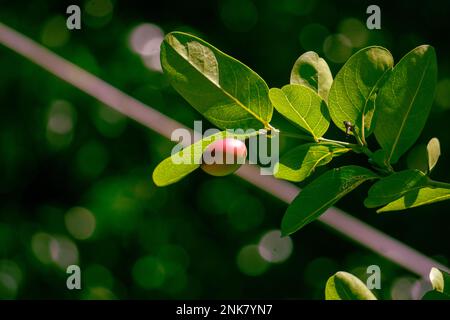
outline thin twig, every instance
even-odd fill
[[[142,103],[68,61],[60,57],[27,37],[0,23],[0,43],[27,58],[51,73],[57,76],[114,109],[131,118],[154,131],[170,139],[172,131],[185,126]],[[431,267],[435,266],[441,269],[448,271],[447,267],[418,252],[414,249],[370,226],[337,208],[330,208],[319,220],[347,237],[416,274],[427,277]],[[269,193],[283,201],[289,203],[295,198],[300,191],[298,187],[288,182],[276,179],[271,176],[261,175],[258,167],[244,164],[236,174],[259,188]]]

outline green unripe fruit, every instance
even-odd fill
[[[210,144],[205,150],[203,154],[203,162],[201,166],[202,170],[211,175],[216,176],[223,176],[228,175],[236,171],[245,161],[247,154],[247,149],[244,142],[233,138],[227,138],[218,140]]]

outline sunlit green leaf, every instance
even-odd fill
[[[223,129],[231,128],[256,129],[267,127],[272,115],[273,108],[268,97],[268,88],[264,80],[248,67],[235,59],[225,54],[206,42],[194,36],[179,32],[172,32],[166,36],[161,46],[161,63],[164,71],[173,87],[195,108],[216,126]]]
[[[275,166],[274,171],[274,175],[276,178],[283,179],[295,182],[299,182],[302,181],[312,174],[317,167],[322,166],[330,162],[334,156],[338,156],[351,150],[351,149],[336,145],[324,144],[310,143],[308,144],[300,145],[282,156],[279,162]]]
[[[326,101],[333,81],[333,77],[326,61],[313,51],[308,51],[301,55],[296,61],[291,71],[290,84],[298,84],[308,86],[316,92]]]
[[[367,47],[354,54],[345,64],[341,69],[336,76],[330,91],[328,102],[331,117],[333,121],[341,130],[347,131],[343,121],[348,121],[355,125],[355,131],[358,136],[362,137],[362,128],[365,127],[365,136],[367,136],[373,131],[374,127],[375,96],[385,73],[391,69],[393,65],[393,60],[392,56],[388,50],[381,47]]]
[[[346,272],[340,271],[328,279],[326,284],[325,295],[325,300],[377,300],[374,295],[359,278],[351,274]]]
[[[377,182],[369,189],[368,196],[365,200],[364,203],[366,207],[371,208],[381,206],[389,203],[401,197],[411,191],[417,190],[425,186],[428,180],[425,174],[417,170],[406,170],[404,171],[398,172],[381,179]]]
[[[327,130],[330,122],[327,108],[323,99],[315,92],[311,89],[307,87],[299,85],[285,85],[282,89],[274,88],[270,89],[269,96],[276,110],[289,120],[297,125],[304,130],[311,134],[316,140],[321,137]]]
[[[431,46],[423,45],[416,48],[403,57],[400,62],[396,65],[377,95],[376,103],[377,107],[377,123],[375,131],[375,135],[381,147],[386,150],[388,163],[396,163],[402,154],[408,150],[416,141],[420,135],[428,117],[434,97],[437,79],[437,69],[436,56],[434,50]]]
[[[377,175],[371,171],[362,167],[354,166],[344,166],[346,167],[337,168],[326,172],[304,188],[294,200],[288,208],[282,220],[281,230],[284,235],[288,235],[300,229],[307,224],[313,221],[323,213],[331,206],[344,196],[366,181],[376,179]]]
[[[419,189],[410,191],[405,194],[400,198],[388,204],[377,211],[378,212],[382,212],[403,210],[424,205],[446,200],[450,199],[450,189],[446,188],[426,187]]]

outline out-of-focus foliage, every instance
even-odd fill
[[[338,270],[347,270],[365,281],[367,265],[379,265],[382,272],[381,290],[375,291],[378,298],[409,299],[422,297],[428,283],[315,222],[292,238],[281,238],[277,227],[286,205],[232,176],[218,179],[197,171],[189,179],[165,188],[156,188],[151,179],[152,169],[169,153],[174,143],[127,119],[0,45],[0,298],[69,298],[98,299],[131,298],[322,298],[326,280]],[[195,34],[249,65],[273,87],[281,87],[289,82],[290,69],[300,54],[312,49],[328,61],[333,75],[354,52],[365,46],[380,45],[389,48],[396,60],[421,43],[433,44],[438,56],[439,74],[435,103],[419,142],[426,144],[432,137],[439,136],[442,156],[431,175],[449,181],[450,137],[447,124],[450,114],[450,44],[444,35],[450,32],[448,22],[450,3],[443,1],[389,2],[382,6],[382,29],[370,31],[365,28],[367,3],[359,1],[338,2],[329,0],[289,0],[271,1],[231,0],[196,2],[87,0],[82,2],[82,30],[69,31],[65,27],[66,7],[73,2],[29,0],[25,3],[9,1],[0,2],[0,20],[134,97],[191,127],[200,116],[170,87],[160,71],[159,44],[167,32],[179,30]],[[448,203],[416,208],[407,215],[385,215],[381,218],[361,205],[368,189],[363,187],[336,205],[444,263],[448,263]],[[65,267],[70,264],[79,264],[82,271],[82,290],[67,291]],[[291,148],[296,141],[281,140],[281,148]],[[281,119],[273,119],[277,128],[290,127]],[[337,165],[346,159],[336,159]]]

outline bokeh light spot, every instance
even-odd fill
[[[391,294],[392,300],[412,300],[413,298],[412,293],[413,287],[415,283],[415,279],[411,277],[402,277],[397,279],[396,279],[392,285],[391,290]]]
[[[268,262],[263,259],[259,253],[257,245],[247,245],[240,250],[237,256],[237,264],[240,271],[245,274],[251,276],[258,276],[266,272],[270,265]]]
[[[351,56],[352,52],[352,46],[351,42],[345,35],[339,34],[334,34],[327,37],[324,42],[323,46],[323,50],[326,57],[328,59],[335,63],[343,63]]]
[[[369,38],[369,33],[367,28],[362,22],[355,18],[349,18],[342,21],[339,26],[339,32],[347,37],[351,42],[352,46],[356,48],[360,48],[366,45]]]
[[[48,142],[51,147],[55,149],[59,149],[68,146],[71,142],[73,138],[73,135],[76,118],[76,111],[70,103],[66,101],[62,100],[55,100],[50,106],[47,116],[47,124],[46,137]]]
[[[449,77],[444,79],[440,80],[437,85],[436,92],[435,100],[437,105],[442,109],[446,110],[450,109],[450,81]]]
[[[100,133],[106,137],[110,138],[114,138],[120,136],[124,131],[126,127],[127,123],[127,118],[120,113],[111,108],[106,106],[102,104],[99,104],[93,113],[93,117],[94,123],[97,129]]]
[[[164,32],[156,25],[148,23],[144,23],[139,25],[133,29],[129,37],[129,44],[131,49],[135,52],[140,55],[143,61],[144,65],[148,67],[151,70],[161,72],[162,70],[160,63],[160,59],[159,55],[160,51],[160,46],[164,38]]]
[[[50,248],[50,243],[52,239],[52,238],[49,234],[41,232],[40,232],[33,235],[31,241],[31,247],[34,254],[37,259],[41,262],[45,264],[49,264],[52,261],[49,248]]]
[[[74,207],[67,212],[65,216],[65,224],[67,229],[71,235],[75,238],[80,240],[84,240],[90,238],[94,232],[96,225],[96,221],[94,216],[88,209],[80,207]]]
[[[83,22],[87,24],[89,27],[98,28],[102,27],[109,23],[112,19],[114,6],[111,0],[88,0],[85,4],[84,9],[86,14],[84,16]]]
[[[72,241],[66,237],[62,236],[56,236],[51,239],[49,246],[50,248],[50,255],[53,262],[59,267],[64,270],[70,265],[78,264],[78,250],[76,244]]]
[[[77,264],[78,262],[78,249],[74,242],[64,236],[53,236],[49,234],[41,232],[34,234],[31,240],[31,244],[32,250],[37,259],[43,263],[48,264],[52,263],[64,270],[70,265]]]
[[[285,261],[291,255],[293,248],[293,244],[291,238],[287,236],[285,237],[281,237],[281,232],[278,230],[274,230],[265,234],[261,239],[258,246],[260,255],[268,262],[276,263],[280,263]]]
[[[83,279],[86,286],[91,288],[98,287],[102,287],[110,289],[113,287],[114,281],[113,275],[111,273],[107,268],[101,265],[97,264],[93,264],[88,266],[83,272]]]
[[[107,15],[111,13],[113,9],[113,6],[110,0],[91,0],[87,2],[85,6],[85,10],[87,14],[97,17],[102,17]]]
[[[49,47],[60,47],[66,44],[70,38],[70,34],[67,28],[66,23],[66,19],[62,16],[58,15],[48,20],[45,24],[42,30],[41,35],[41,40],[43,44]]]
[[[22,272],[16,263],[12,261],[8,260],[0,260],[0,299],[12,299],[16,298],[16,297],[20,283],[22,280]]]

